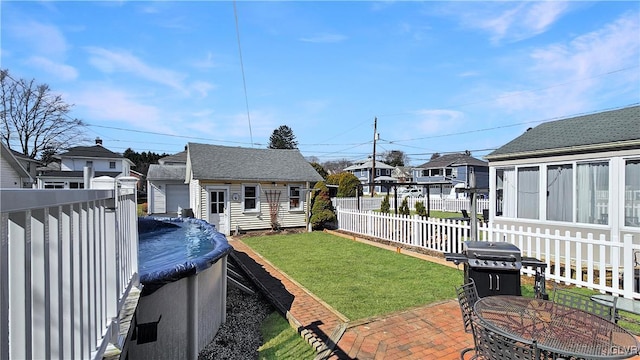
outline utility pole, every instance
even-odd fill
[[[374,120],[374,129],[373,148],[372,169],[371,179],[371,183],[370,187],[371,197],[374,197],[375,193],[375,175],[376,167],[375,169],[376,157],[376,150],[377,130],[377,117],[375,117]]]

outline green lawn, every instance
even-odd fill
[[[288,235],[275,235],[263,237],[247,238],[242,240],[275,265],[351,320],[380,315],[442,300],[455,298],[455,286],[463,283],[463,276],[461,271],[405,255],[393,252],[321,232]]]
[[[313,359],[316,354],[312,347],[302,339],[300,335],[295,331],[281,314],[274,310],[264,321],[261,326],[261,332],[263,339],[263,343],[258,350],[260,360],[295,359]]]

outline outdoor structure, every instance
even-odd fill
[[[190,208],[196,217],[215,225],[218,231],[226,235],[239,231],[279,228],[302,227],[307,226],[308,197],[313,183],[324,180],[305,159],[298,150],[274,149],[259,149],[190,143],[187,146],[186,181],[189,185]]]
[[[34,182],[34,178],[31,174],[29,170],[33,169],[35,172],[36,164],[33,160],[19,154],[8,148],[4,143],[0,143],[0,172],[2,175],[0,178],[0,188],[31,188]]]
[[[37,178],[37,188],[42,189],[80,189],[85,188],[85,181],[90,178],[95,177],[107,176],[115,179],[124,176],[130,176],[130,169],[134,164],[128,159],[117,153],[110,151],[102,146],[102,140],[97,137],[95,146],[81,146],[70,148],[67,152],[54,156],[60,160],[59,169],[54,169],[50,166],[39,174]]]
[[[189,185],[185,183],[187,154],[186,150],[179,153],[158,159],[158,164],[150,164],[147,176],[147,188],[148,214],[164,214],[181,215],[179,209],[184,209],[189,208]]]
[[[432,159],[428,162],[414,168],[413,173],[414,182],[419,183],[428,188],[429,197],[435,198],[462,198],[466,197],[466,193],[456,193],[455,188],[469,188],[469,173],[474,171],[476,179],[476,188],[483,189],[488,189],[489,176],[488,163],[484,161],[472,157],[470,152],[465,153],[445,154]],[[489,195],[486,193],[481,193],[479,195]],[[427,190],[422,192],[427,195]]]
[[[396,178],[392,177],[392,172],[395,168],[382,162],[375,161],[375,174],[373,174],[374,168],[374,162],[370,159],[358,162],[344,169],[344,171],[354,174],[362,184],[363,194],[371,194],[370,184],[374,182],[381,185],[376,185],[374,191],[376,193],[387,193],[392,188],[389,186],[385,186],[384,183],[392,183],[396,182]]]
[[[635,242],[640,243],[640,130],[640,105],[620,109],[543,123],[525,133],[486,156],[490,166],[490,182],[491,213],[496,215],[494,219],[496,224],[512,224],[536,226],[542,225],[555,229],[603,234],[609,241],[620,242],[624,234],[635,234]]]

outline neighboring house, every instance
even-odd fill
[[[181,215],[179,209],[185,209],[190,207],[189,192],[189,185],[185,182],[186,172],[187,152],[186,150],[176,154],[164,157],[158,160],[158,164],[150,164],[147,176],[147,188],[148,214],[174,214]]]
[[[233,231],[257,230],[277,227],[284,228],[307,226],[308,195],[313,184],[323,179],[305,159],[298,150],[245,148],[189,143],[187,147],[186,180],[189,184],[190,206],[196,218],[201,218],[216,226],[219,231],[228,235]]]
[[[59,169],[53,169],[50,167],[43,169],[38,176],[37,185],[39,189],[47,188],[66,189],[84,189],[85,167],[92,178],[95,177],[106,176],[115,178],[123,176],[130,176],[130,169],[134,164],[128,159],[117,153],[110,151],[102,146],[102,140],[97,137],[95,146],[80,146],[71,148],[66,152],[55,156],[59,161]]]
[[[0,145],[0,188],[31,188],[34,181],[28,170],[24,165],[30,165],[30,162],[24,163],[24,161],[20,161],[17,153],[11,150],[2,142]],[[33,164],[34,171],[36,166]]]
[[[489,189],[489,170],[488,163],[471,156],[469,152],[458,153],[441,155],[417,167],[413,168],[413,176],[414,182],[421,184],[425,187],[428,187],[429,197],[446,198],[463,198],[468,195],[464,193],[456,193],[455,188],[466,188],[470,187],[469,179],[472,171],[475,175],[477,189]],[[479,193],[480,196],[487,196],[489,192]],[[422,191],[425,195],[428,191]]]
[[[408,166],[396,166],[392,171],[391,173],[391,177],[395,179],[395,182],[402,183],[408,182],[412,182],[412,168]]]
[[[620,242],[625,234],[635,233],[633,243],[640,244],[640,139],[640,105],[619,109],[543,123],[525,133],[486,156],[490,167],[490,211],[495,225],[513,225],[532,228],[541,227],[552,230],[580,232],[584,235],[590,233],[597,237],[603,234],[609,241]]]
[[[391,186],[385,185],[383,183],[396,183],[396,178],[391,177],[394,167],[379,161],[375,161],[375,177],[373,173],[374,163],[370,158],[366,160],[357,162],[354,164],[344,169],[344,171],[354,174],[362,184],[363,194],[370,194],[371,190],[369,184],[374,182],[382,185],[376,185],[374,191],[377,193],[386,193],[391,191]]]

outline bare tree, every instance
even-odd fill
[[[36,84],[34,79],[27,81],[23,79],[15,80],[10,76],[8,70],[1,69],[0,74],[2,111],[1,116],[1,140],[11,149],[34,159],[44,151],[57,153],[61,150],[85,140],[83,128],[84,124],[81,120],[72,118],[68,114],[73,106],[63,101],[62,96],[53,94],[47,84]]]

